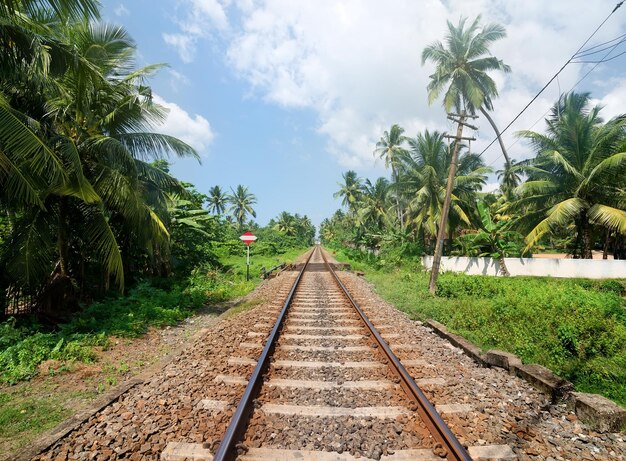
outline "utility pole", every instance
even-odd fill
[[[478,129],[473,126],[465,123],[466,118],[477,118],[477,116],[468,116],[464,111],[460,114],[448,114],[448,118],[457,123],[457,132],[455,137],[447,136],[446,137],[455,139],[455,143],[448,176],[446,190],[434,254],[431,272],[429,287],[430,293],[434,295],[436,291],[436,283],[439,271],[443,248],[443,244],[451,200],[452,191],[458,165],[458,156],[462,140],[475,140],[475,138],[462,138],[463,127],[466,126],[474,130]]]

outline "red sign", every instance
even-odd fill
[[[249,245],[257,239],[257,237],[250,232],[247,232],[245,233],[239,237],[246,245]]]

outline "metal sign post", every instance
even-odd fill
[[[247,246],[246,270],[246,281],[249,281],[250,257],[250,244],[258,238],[255,236],[250,232],[247,232],[245,233],[239,237]]]

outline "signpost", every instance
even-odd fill
[[[246,274],[246,281],[249,281],[250,256],[250,244],[256,240],[257,240],[257,237],[250,232],[246,232],[238,238],[246,244],[247,248],[247,256],[246,263],[247,267]]]

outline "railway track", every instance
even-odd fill
[[[356,459],[407,460],[455,459],[420,414],[413,395],[390,365],[391,361],[364,322],[337,287],[317,252],[304,275],[292,267],[258,288],[253,296],[239,302],[244,311],[231,318],[228,314],[198,335],[179,353],[147,380],[125,384],[115,397],[86,414],[79,414],[29,449],[9,459],[13,461],[100,460],[129,459],[133,461],[205,461],[221,459],[352,461]],[[366,281],[342,270],[337,274],[382,336],[414,378],[474,460],[626,459],[626,439],[618,434],[598,434],[582,426],[564,405],[552,405],[549,398],[501,369],[480,368],[460,350],[372,294]],[[274,346],[266,348],[271,331],[279,335]],[[235,412],[240,413],[238,429],[231,424]],[[252,386],[254,374],[263,377],[263,383]],[[297,289],[291,287],[298,276],[301,280]],[[266,360],[265,366],[258,366],[259,357]],[[290,293],[294,296],[290,303],[284,302]],[[275,325],[282,311],[282,323]],[[399,286],[411,280],[398,280]],[[248,405],[242,405],[246,393]]]
[[[263,350],[249,380],[237,375],[220,375],[216,379],[232,385],[247,385],[242,398],[213,460],[280,460],[284,459],[347,460],[356,455],[372,459],[469,460],[470,456],[453,434],[388,346],[388,341],[396,337],[390,325],[382,326],[388,332],[381,334],[358,306],[325,259],[320,249],[315,247],[294,284],[269,334],[270,323],[259,323],[248,333],[251,342],[242,344],[243,349],[263,345]],[[244,356],[232,356],[228,363],[236,367],[253,365],[254,361]]]

